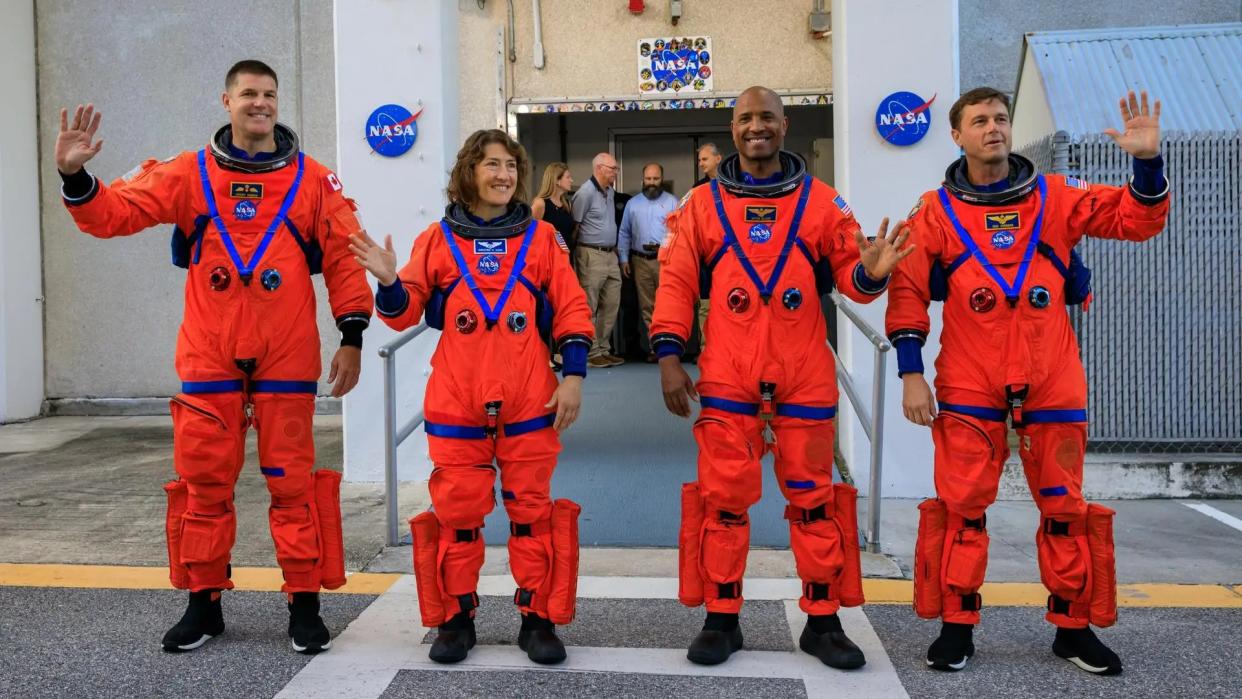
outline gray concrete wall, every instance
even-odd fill
[[[178,390],[172,357],[181,316],[184,272],[169,263],[169,226],[161,226],[125,239],[97,240],[78,232],[59,200],[59,182],[52,156],[60,107],[91,101],[103,112],[100,134],[106,144],[87,168],[106,181],[119,177],[147,157],[166,157],[180,151],[201,148],[228,116],[220,102],[225,71],[238,59],[257,58],[270,64],[280,76],[280,120],[300,132],[305,152],[334,168],[336,157],[332,0],[284,0],[258,3],[226,0],[208,2],[136,0],[120,3],[101,0],[45,0],[37,3],[38,87],[43,250],[46,305],[46,394],[48,398],[166,396]],[[340,340],[325,303],[321,303],[320,323],[326,365]],[[320,300],[326,299],[321,281],[316,285]]]
[[[1009,93],[1015,92],[1024,33],[1035,31],[1231,22],[1242,21],[1242,0],[1131,0],[1124,2],[1091,3],[1074,0],[959,0],[959,16],[961,87],[963,91],[982,85],[988,85]]]

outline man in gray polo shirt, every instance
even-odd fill
[[[586,293],[595,324],[595,339],[588,356],[588,366],[596,368],[623,365],[624,360],[612,354],[610,340],[619,307],[621,283],[621,273],[616,249],[618,234],[616,219],[614,183],[618,169],[615,159],[609,153],[599,153],[592,161],[592,175],[573,197],[572,208],[577,243],[575,264],[580,284]]]

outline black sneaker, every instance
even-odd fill
[[[738,615],[709,612],[702,630],[690,645],[687,656],[690,661],[702,665],[716,665],[725,662],[731,654],[743,647],[743,638],[738,621]]]
[[[469,650],[476,645],[476,636],[474,622],[468,611],[459,613],[438,627],[438,633],[432,644],[429,653],[429,657],[433,662],[448,664],[460,662],[466,658]]]
[[[166,632],[162,640],[162,648],[168,652],[184,652],[196,649],[212,638],[224,632],[225,628],[222,613],[220,590],[205,590],[190,593],[187,609],[178,623]]]
[[[555,664],[564,661],[567,656],[566,650],[562,642],[555,633],[555,627],[549,620],[532,613],[522,614],[522,622],[518,638],[518,646],[527,653],[529,659],[536,663],[543,664]]]
[[[320,606],[318,593],[308,592],[298,592],[290,594],[288,606],[290,617],[288,632],[291,639],[291,646],[297,652],[305,654],[315,654],[328,650],[331,646],[330,633],[319,614]]]
[[[1055,655],[1067,660],[1085,671],[1100,675],[1115,675],[1122,673],[1122,665],[1118,655],[1102,643],[1090,628],[1074,629],[1058,628],[1052,648]]]
[[[826,665],[838,669],[856,669],[866,664],[864,653],[844,633],[839,618],[835,613],[831,615],[810,615],[799,640],[799,646],[803,651],[816,657]]]
[[[973,625],[948,622],[944,622],[939,636],[929,647],[926,660],[927,665],[934,669],[945,671],[958,671],[964,668],[969,658],[973,656],[975,650],[972,639]]]

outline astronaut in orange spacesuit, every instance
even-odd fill
[[[243,464],[246,431],[252,423],[258,431],[260,466],[271,495],[270,526],[289,604],[291,644],[298,652],[315,653],[331,647],[330,635],[319,614],[319,590],[345,584],[339,500],[339,473],[315,471],[312,419],[320,365],[320,345],[311,275],[323,271],[342,342],[330,369],[334,397],[347,393],[358,381],[362,340],[373,306],[365,274],[352,262],[346,237],[360,229],[352,201],[344,197],[337,175],[300,152],[296,133],[277,122],[277,75],[259,61],[242,61],[228,72],[223,102],[231,118],[201,151],[185,152],[164,161],[148,160],[125,177],[107,186],[82,168],[103,145],[93,139],[101,118],[91,105],[77,108],[71,125],[63,109],[56,153],[65,203],[79,229],[99,238],[130,235],[160,223],[173,223],[172,262],[187,269],[184,316],[176,348],[176,367],[183,389],[171,400],[177,480],[168,484],[167,532],[171,583],[191,592],[186,614],[162,639],[165,651],[190,651],[224,630],[219,592],[232,588],[229,560],[236,529],[233,490]]]
[[[1084,235],[1142,242],[1163,230],[1168,212],[1168,187],[1159,153],[1159,102],[1150,110],[1145,92],[1140,105],[1133,92],[1121,101],[1125,133],[1106,130],[1134,159],[1134,176],[1126,187],[1089,184],[1076,178],[1039,173],[1028,159],[1010,153],[1009,98],[999,91],[980,87],[961,96],[950,112],[952,135],[965,154],[948,167],[942,188],[923,194],[909,217],[918,251],[894,274],[887,312],[887,331],[897,351],[907,419],[932,428],[936,498],[922,503],[915,566],[915,610],[921,617],[943,619],[941,634],[928,650],[927,665],[942,670],[960,670],[973,654],[972,628],[979,622],[988,545],[985,510],[994,501],[1002,468],[1008,456],[1007,418],[1019,434],[1021,462],[1042,519],[1036,537],[1041,578],[1049,593],[1046,619],[1057,627],[1053,652],[1092,673],[1117,674],[1121,660],[1096,637],[1088,625],[1111,626],[1117,617],[1111,510],[1082,498],[1082,473],[1087,431],[1086,379],[1066,307],[1090,301],[1089,274],[1073,250]],[[923,376],[921,347],[929,330],[928,306],[931,300],[944,300],[941,350],[936,360],[935,399]]]
[[[514,599],[523,616],[517,643],[535,663],[558,663],[567,656],[553,625],[570,623],[575,613],[579,506],[568,500],[550,500],[550,483],[560,448],[558,433],[576,420],[593,327],[587,300],[570,266],[565,243],[550,224],[532,219],[525,195],[530,169],[524,149],[501,130],[475,132],[460,149],[451,177],[446,215],[417,236],[409,262],[398,273],[390,236],[382,247],[364,234],[352,239],[357,260],[378,278],[377,309],[384,322],[398,331],[415,325],[424,314],[430,327],[442,329],[424,399],[425,427],[434,468],[429,483],[433,511],[412,518],[414,564],[423,624],[440,629],[428,655],[435,661],[449,664],[464,659],[475,642],[473,618],[478,602],[476,590],[484,557],[482,526],[495,501],[493,460],[499,465],[502,499],[510,520],[509,564],[518,586]],[[549,367],[550,351],[540,334],[549,327],[563,357],[563,379],[559,384]]]
[[[743,579],[749,543],[748,508],[760,499],[762,455],[773,450],[778,481],[786,499],[792,548],[804,588],[799,607],[809,615],[799,646],[830,666],[845,669],[863,666],[864,654],[844,633],[837,615],[839,607],[863,604],[854,488],[832,481],[834,418],[838,393],[820,298],[835,284],[846,296],[866,304],[884,291],[891,270],[903,256],[904,228],[898,225],[889,236],[886,219],[875,242],[868,242],[842,196],[809,174],[801,157],[780,149],[788,126],[780,98],[767,88],[753,87],[737,98],[731,128],[738,153],[721,162],[715,180],[693,189],[669,218],[669,233],[660,257],[662,272],[651,331],[652,344],[660,358],[662,388],[669,411],[684,417],[690,414],[688,399],[701,395],[702,410],[693,430],[699,449],[698,480],[683,487],[680,544],[680,600],[689,607],[705,604],[708,613],[704,628],[689,648],[688,659],[701,664],[720,664],[743,645],[738,617],[743,601]],[[697,387],[679,364],[695,318],[694,308],[701,284],[711,303]]]

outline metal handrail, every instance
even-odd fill
[[[396,425],[396,378],[395,355],[398,350],[428,329],[427,323],[421,323],[415,327],[405,331],[378,349],[378,353],[384,363],[384,397],[385,411],[384,422],[385,444],[385,498],[387,531],[386,538],[388,547],[400,545],[399,524],[399,508],[397,486],[397,448],[424,420],[423,411],[419,411],[414,418],[398,431]]]
[[[892,349],[891,343],[871,326],[838,292],[832,291],[832,298],[835,305],[859,330],[875,348],[875,369],[870,412],[865,408],[849,374],[835,350],[831,348],[838,367],[837,377],[862,425],[864,432],[870,441],[870,489],[868,497],[868,523],[866,535],[866,549],[873,553],[880,553],[880,538],[881,484],[885,384],[886,378],[886,352]]]

